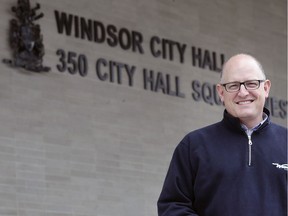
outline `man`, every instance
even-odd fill
[[[239,54],[230,58],[223,67],[220,84],[217,85],[217,90],[221,100],[225,105],[225,109],[222,121],[187,134],[175,149],[158,202],[158,216],[287,216],[287,210],[287,129],[270,122],[269,111],[264,107],[265,101],[269,94],[271,83],[266,78],[261,65],[254,57],[244,54]]]

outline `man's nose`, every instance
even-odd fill
[[[249,94],[249,92],[246,88],[244,84],[243,83],[240,85],[240,89],[239,90],[238,95],[245,96]]]

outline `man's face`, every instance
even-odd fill
[[[235,92],[227,92],[223,86],[219,84],[217,86],[217,90],[220,97],[225,106],[226,110],[233,116],[239,118],[242,123],[249,127],[253,127],[262,121],[263,108],[265,103],[265,99],[268,97],[271,84],[269,80],[265,80],[264,82],[260,83],[260,88],[253,90],[247,90],[244,85],[240,85],[240,90]],[[232,57],[225,65],[222,76],[221,83],[238,82],[243,82],[249,80],[264,80],[264,75],[256,62],[250,56],[244,55],[237,55],[239,56]]]

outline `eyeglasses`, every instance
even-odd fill
[[[242,84],[243,84],[246,90],[255,90],[259,88],[260,87],[260,83],[265,82],[265,80],[247,80],[249,81],[241,82],[231,82],[222,84],[220,85],[224,86],[226,91],[231,93],[234,92],[238,92],[240,89]]]

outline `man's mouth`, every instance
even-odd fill
[[[243,101],[239,101],[235,103],[239,105],[244,105],[252,103],[254,100],[247,100]]]

